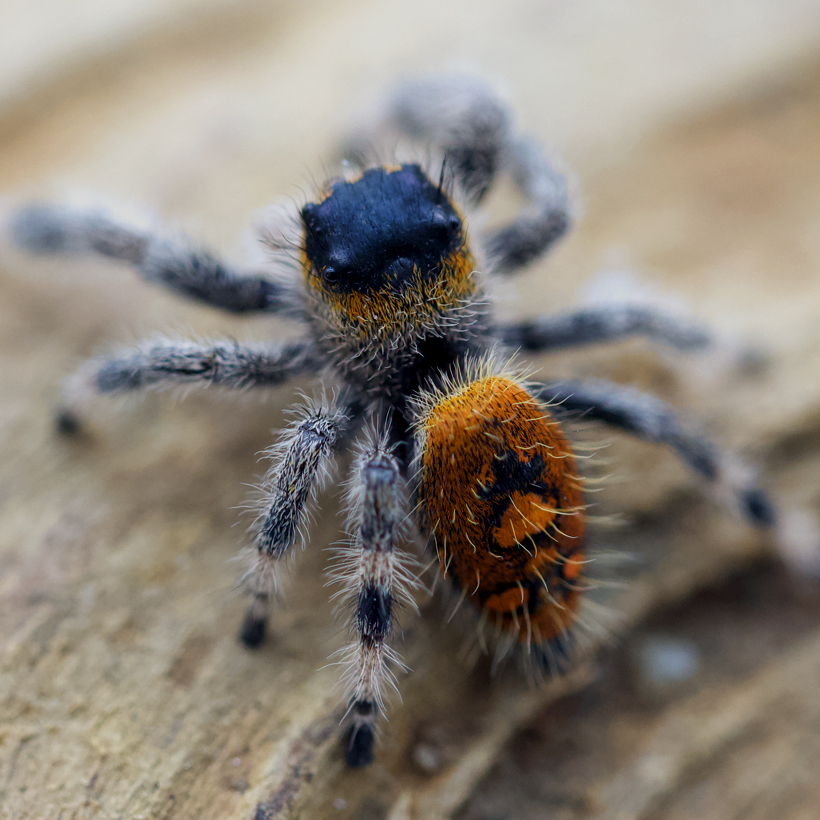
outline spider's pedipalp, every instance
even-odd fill
[[[182,340],[164,339],[121,351],[117,354],[88,360],[64,383],[63,404],[57,415],[58,428],[65,433],[75,433],[81,425],[82,411],[89,398],[97,394],[109,394],[163,386],[191,384],[217,385],[234,389],[275,387],[300,374],[316,372],[320,366],[310,342],[301,341],[279,347],[269,344],[241,345],[231,340],[204,345]]]
[[[132,264],[143,278],[189,298],[235,313],[293,311],[293,306],[288,287],[282,282],[256,272],[244,272],[236,270],[206,251],[195,247],[182,237],[161,234],[130,224],[100,208],[92,209],[47,203],[31,203],[13,214],[10,229],[12,239],[21,249],[40,254],[62,254],[74,256],[94,255],[123,261]]]
[[[342,407],[318,403],[311,407],[285,430],[280,441],[268,451],[273,463],[263,483],[265,494],[254,528],[256,549],[252,565],[244,577],[244,585],[253,597],[239,635],[247,646],[258,646],[264,638],[269,609],[269,602],[278,585],[278,562],[293,547],[304,524],[310,499],[321,489],[327,476],[334,452],[350,425],[350,418]]]
[[[641,336],[681,351],[698,351],[709,347],[714,340],[703,326],[658,309],[638,304],[615,304],[585,308],[561,314],[540,316],[535,319],[508,324],[497,328],[502,341],[511,348],[535,352],[613,341],[632,336]]]
[[[672,409],[658,398],[630,388],[598,380],[590,381],[553,382],[540,387],[539,394],[544,400],[555,404],[558,413],[576,413],[585,419],[600,421],[654,443],[667,445],[693,470],[713,486],[729,506],[735,507],[750,524],[763,529],[771,529],[777,525],[775,508],[765,492],[758,487],[753,471],[741,461],[685,427]]]

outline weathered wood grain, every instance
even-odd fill
[[[820,231],[820,75],[802,67],[818,35],[813,4],[760,4],[758,16],[744,14],[749,4],[686,5],[668,17],[637,0],[620,15],[603,15],[600,3],[418,4],[360,2],[302,4],[209,3],[197,21],[189,3],[147,6],[128,23],[70,35],[70,13],[56,45],[41,42],[43,58],[20,60],[0,111],[0,188],[12,196],[78,188],[148,205],[226,250],[256,209],[322,171],[354,103],[396,72],[435,68],[452,59],[471,62],[505,80],[526,124],[561,146],[578,176],[586,207],[582,227],[550,260],[518,280],[507,313],[552,309],[572,302],[580,285],[613,259],[649,272],[656,287],[680,294],[699,315],[770,351],[769,366],[753,378],[719,364],[661,360],[639,342],[542,361],[547,374],[607,375],[660,392],[706,423],[714,436],[748,452],[763,466],[766,484],[796,505],[816,506],[820,487],[820,331]],[[404,624],[404,655],[414,671],[402,681],[403,704],[393,704],[378,763],[364,774],[344,771],[336,740],[340,693],[327,658],[343,641],[324,587],[325,552],[339,532],[333,493],[326,494],[309,550],[293,564],[288,607],[277,613],[269,643],[251,654],[234,642],[243,603],[233,591],[245,488],[262,469],[254,455],[270,443],[293,394],[283,389],[265,401],[200,393],[179,404],[168,394],[95,411],[90,433],[73,443],[53,437],[50,416],[61,376],[93,350],[159,331],[255,338],[295,333],[286,322],[228,319],[154,292],[111,266],[36,262],[4,253],[0,289],[0,806],[9,818],[448,817],[459,809],[520,727],[535,719],[551,700],[589,675],[532,692],[511,668],[491,682],[487,665],[460,664],[461,634],[441,627],[446,611],[434,600]],[[621,629],[762,554],[768,545],[703,500],[681,467],[651,448],[618,441],[608,450],[623,481],[607,488],[603,505],[632,515],[631,527],[598,540],[637,557],[608,601],[621,615]],[[745,686],[751,692],[810,691],[813,654],[784,661],[791,683],[767,669]],[[655,804],[625,760],[600,809],[615,812],[624,793],[646,814]],[[721,748],[691,736],[688,749]],[[493,204],[498,214],[511,204],[502,191]],[[14,8],[21,21],[38,7]],[[768,694],[748,706],[765,710]],[[721,708],[704,696],[703,712]],[[31,83],[30,105],[19,84]]]
[[[491,773],[457,815],[458,820],[482,820],[506,815],[512,804],[518,820],[541,818],[628,818],[678,820],[696,815],[709,820],[729,817],[808,818],[816,815],[820,758],[817,707],[817,648],[820,598],[795,596],[791,580],[772,562],[762,562],[753,572],[740,574],[729,583],[702,593],[643,626],[606,659],[599,681],[578,695],[552,705],[513,738]],[[698,651],[699,671],[691,680],[666,687],[647,687],[637,660],[646,642],[662,637],[687,644]]]

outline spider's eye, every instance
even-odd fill
[[[445,229],[449,238],[454,238],[462,231],[462,221],[459,216],[455,214],[452,214],[448,217]]]
[[[462,227],[462,222],[458,215],[454,214],[447,215],[442,213],[437,216],[433,223],[431,231],[431,240],[434,245],[442,247],[447,247],[451,246],[460,234]]]
[[[334,253],[329,255],[325,258],[324,263],[318,266],[319,274],[325,284],[335,287],[341,286],[351,278],[355,269],[355,265],[351,264],[351,260],[344,254],[340,253]]]

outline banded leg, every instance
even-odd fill
[[[295,543],[299,533],[304,530],[309,502],[323,486],[335,450],[349,427],[349,415],[337,406],[326,407],[320,404],[306,409],[305,413],[285,430],[280,441],[268,451],[272,465],[264,480],[265,496],[260,514],[255,523],[255,541],[256,551],[253,564],[243,580],[253,599],[247,610],[240,634],[241,640],[249,647],[259,646],[264,638],[269,614],[270,600],[278,586],[278,561],[288,553]]]
[[[38,254],[96,255],[131,263],[144,279],[195,300],[235,313],[260,312],[275,312],[289,309],[285,286],[257,273],[237,271],[204,250],[192,246],[180,236],[164,236],[136,227],[101,210],[86,210],[59,204],[31,203],[12,215],[11,235],[14,242],[23,249]]]
[[[701,350],[710,346],[712,342],[710,335],[703,327],[693,322],[688,322],[668,313],[642,305],[619,304],[615,305],[588,308],[554,316],[543,316],[536,319],[503,326],[498,329],[502,340],[508,346],[527,351],[545,351],[568,347],[618,340],[626,337],[640,335],[681,351]]]
[[[757,485],[751,469],[729,454],[685,428],[671,408],[659,399],[636,390],[601,381],[584,382],[561,382],[540,386],[539,397],[557,406],[553,409],[560,412],[578,412],[586,419],[597,420],[635,435],[644,440],[669,446],[691,468],[736,504],[745,518],[753,525],[760,528],[774,528],[777,523],[776,511],[768,496]]]
[[[416,140],[433,143],[443,150],[451,170],[456,176],[465,194],[476,202],[480,201],[491,185],[504,160],[503,156],[509,137],[511,116],[487,83],[476,77],[452,75],[433,75],[426,77],[405,81],[396,88],[387,113],[387,120],[400,130]]]
[[[58,428],[65,433],[75,433],[80,426],[81,409],[90,395],[97,393],[115,393],[169,384],[214,384],[238,389],[254,387],[274,387],[299,374],[318,371],[319,365],[308,342],[298,342],[277,348],[270,346],[245,346],[228,341],[205,346],[186,341],[167,341],[148,343],[136,349],[124,351],[115,356],[89,360],[66,382],[64,390],[64,406],[58,414]]]
[[[345,660],[350,664],[344,679],[350,691],[349,725],[345,733],[346,763],[354,768],[372,763],[376,716],[383,707],[383,683],[396,687],[392,665],[402,666],[397,656],[387,643],[393,631],[394,609],[397,598],[406,598],[407,587],[417,583],[403,571],[396,550],[396,544],[406,512],[402,490],[399,461],[381,444],[369,449],[358,459],[353,480],[353,508],[351,515],[353,547],[342,552],[342,559],[335,571],[335,579],[345,584],[342,592],[355,600],[353,623],[359,640],[345,651]]]
[[[540,142],[528,136],[520,136],[510,141],[507,154],[508,162],[515,183],[530,202],[513,223],[489,233],[484,239],[485,249],[496,273],[512,273],[525,266],[545,253],[570,230],[572,221],[568,183],[564,175],[554,167]]]
[[[507,169],[529,203],[514,222],[489,234],[485,239],[486,249],[496,271],[511,272],[537,258],[566,233],[570,226],[569,195],[566,179],[552,164],[538,141],[514,132],[510,113],[489,85],[476,77],[452,75],[428,77],[406,82],[399,86],[389,107],[386,120],[411,137],[440,146],[467,196],[477,202],[481,200],[500,170]]]

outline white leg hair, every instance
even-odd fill
[[[242,581],[254,598],[247,611],[240,635],[243,642],[250,647],[258,646],[264,638],[271,597],[278,587],[278,567],[280,559],[290,551],[301,530],[303,539],[309,504],[324,484],[335,450],[348,428],[349,415],[335,403],[329,406],[322,401],[305,408],[304,413],[284,431],[279,442],[266,452],[273,463],[263,482],[264,498],[254,528],[256,532],[256,546],[252,565]]]
[[[555,406],[556,413],[575,413],[584,419],[600,421],[650,442],[669,446],[681,460],[711,485],[712,491],[722,497],[729,506],[737,509],[747,522],[762,529],[777,529],[776,510],[766,493],[758,486],[754,472],[738,458],[722,450],[685,426],[673,410],[660,399],[631,388],[602,381],[582,381],[555,382],[538,387],[538,396]]]
[[[73,256],[101,256],[130,263],[144,279],[192,299],[235,313],[293,311],[292,295],[285,281],[277,281],[267,273],[238,270],[180,236],[139,226],[106,208],[73,207],[67,204],[35,203],[22,207],[11,216],[10,230],[13,241],[22,249],[36,254],[59,254]]]
[[[527,351],[544,351],[619,340],[626,337],[639,335],[681,351],[702,350],[714,343],[708,331],[699,324],[654,307],[637,304],[614,304],[583,308],[560,314],[543,316],[528,320],[500,326],[498,330],[503,341],[509,347]]]
[[[94,395],[124,392],[178,384],[214,384],[234,389],[274,387],[297,375],[318,371],[319,364],[310,342],[300,341],[285,345],[241,345],[233,341],[222,341],[204,345],[184,340],[161,339],[145,343],[138,347],[120,351],[113,355],[88,360],[64,383],[63,404],[58,413],[57,422],[61,432],[69,434],[79,431],[84,406]]]
[[[349,694],[349,727],[345,734],[347,763],[352,766],[362,766],[372,762],[376,718],[379,711],[383,711],[384,685],[397,688],[393,666],[402,667],[401,661],[388,644],[393,630],[396,603],[403,603],[416,607],[409,594],[419,581],[406,569],[404,555],[396,548],[407,516],[407,506],[399,462],[390,452],[385,440],[381,438],[367,445],[357,458],[351,481],[349,526],[352,543],[340,553],[330,581],[344,585],[338,594],[353,602],[352,626],[357,634],[357,641],[341,652],[344,661],[348,667],[343,679]]]

